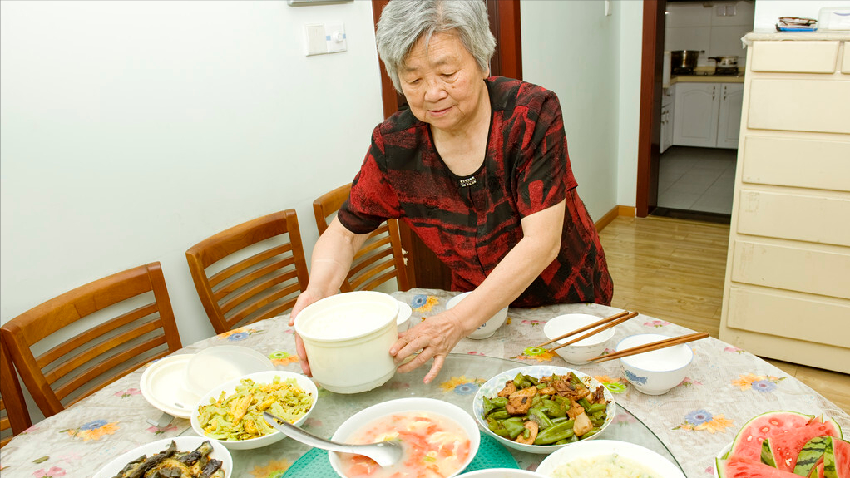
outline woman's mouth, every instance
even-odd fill
[[[431,110],[430,113],[433,116],[437,117],[442,116],[446,114],[450,111],[451,107],[446,107],[448,108],[437,110]]]

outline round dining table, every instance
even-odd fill
[[[545,365],[571,368],[596,378],[612,392],[618,408],[612,423],[595,438],[633,442],[659,453],[680,468],[687,477],[714,477],[715,457],[750,419],[768,411],[785,410],[830,417],[844,429],[850,431],[850,415],[798,380],[752,354],[711,337],[688,344],[695,354],[684,381],[663,395],[645,395],[630,385],[618,360],[570,366],[556,352],[541,350],[536,346],[547,340],[542,330],[547,321],[563,314],[584,313],[604,318],[622,310],[597,304],[561,304],[539,308],[509,309],[507,321],[489,339],[462,339],[454,348],[436,379],[427,385],[422,382],[428,366],[406,373],[396,373],[388,382],[366,393],[338,394],[319,388],[318,402],[302,427],[318,436],[331,437],[338,426],[357,411],[386,400],[414,396],[430,397],[456,404],[472,414],[472,402],[479,387],[496,374],[519,367]],[[118,456],[141,445],[166,438],[194,434],[188,419],[167,416],[146,401],[139,388],[144,366],[54,416],[46,418],[19,435],[0,450],[0,475],[4,477],[91,477]],[[263,478],[333,476],[326,453],[286,438],[273,444],[252,450],[232,451],[234,477]],[[219,345],[236,345],[251,348],[269,357],[276,369],[301,373],[294,342],[294,331],[286,315],[258,322],[186,346],[174,354],[188,354]],[[503,466],[506,456],[512,466],[533,471],[546,456],[506,449],[482,433],[482,447],[473,462],[480,468]],[[445,310],[448,300],[458,293],[434,289],[413,289],[391,295],[412,307],[411,325]],[[694,331],[669,322],[641,314],[617,326],[612,344],[629,335],[652,332],[677,337]]]

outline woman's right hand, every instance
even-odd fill
[[[290,314],[289,326],[293,326],[296,317],[304,308],[322,298],[323,297],[316,297],[309,289],[299,295],[293,308]],[[303,341],[297,333],[294,333],[296,349],[299,358],[299,362],[304,373],[308,377],[312,376]]]

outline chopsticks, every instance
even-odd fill
[[[537,346],[541,348],[549,344],[588,330],[599,327],[579,337],[558,345],[549,349],[549,351],[553,351],[557,349],[582,340],[595,334],[601,331],[615,326],[638,315],[636,312],[622,312],[567,333],[548,341]]]
[[[612,353],[607,355],[603,355],[590,359],[590,362],[599,363],[624,357],[646,352],[653,351],[697,340],[709,337],[709,333],[695,333],[667,339],[625,349],[621,351]]]

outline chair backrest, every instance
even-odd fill
[[[209,319],[217,333],[224,333],[236,327],[279,315],[292,308],[299,293],[306,290],[309,279],[296,211],[291,208],[237,225],[207,238],[186,251],[186,256],[195,286]],[[208,275],[208,267],[232,255],[229,261],[234,263]],[[242,259],[238,256],[254,254]]]
[[[349,292],[363,290],[373,290],[379,285],[395,277],[400,291],[407,291],[409,286],[397,220],[389,219],[369,235],[368,239],[355,255],[350,272],[339,289],[343,292]],[[349,196],[351,182],[324,194],[314,201],[314,212],[317,225],[320,235],[327,229],[329,221],[335,214]]]
[[[160,263],[156,262],[117,273],[82,286],[47,301],[9,321],[0,328],[5,343],[26,387],[45,416],[51,416],[150,361],[167,355],[182,347]]]
[[[14,436],[29,428],[32,424],[18,378],[11,361],[7,346],[3,343],[0,354],[0,401],[0,411],[2,415],[0,419],[0,447],[4,446]]]

